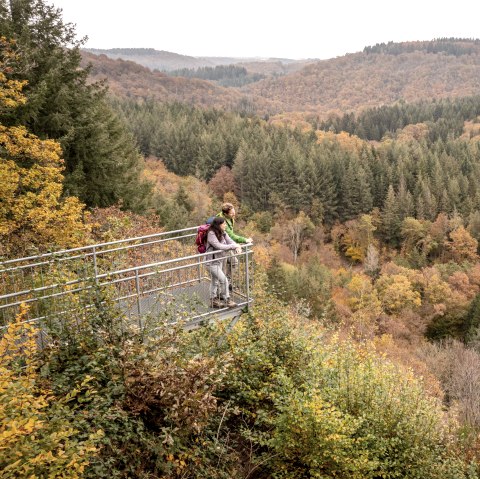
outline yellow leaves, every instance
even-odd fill
[[[61,147],[55,140],[40,140],[35,135],[28,133],[25,127],[21,126],[7,127],[0,125],[0,143],[5,149],[8,156],[13,157],[20,161],[24,157],[29,160],[33,160],[40,165],[45,166],[55,166],[57,169],[64,161],[60,159]]]
[[[27,83],[26,81],[12,80],[7,75],[11,69],[9,66],[14,60],[15,62],[17,56],[14,50],[14,41],[8,39],[1,35],[0,40],[0,110],[11,109],[23,104],[26,102],[26,98],[22,93],[22,89]]]
[[[337,142],[344,150],[352,152],[356,152],[361,150],[367,143],[355,135],[351,135],[343,131],[338,134],[331,132],[327,132],[318,130],[315,132],[318,139],[317,142],[320,143],[332,143]]]
[[[74,247],[84,243],[90,232],[90,227],[84,224],[82,217],[84,206],[75,198],[62,199],[63,165],[60,145],[52,140],[42,140],[28,132],[24,126],[15,126],[7,127],[0,124],[0,238],[6,249],[0,253],[21,255],[23,251],[33,245],[42,248],[55,246],[66,247]],[[26,82],[8,79],[8,74],[11,70],[10,66],[16,59],[13,42],[0,36],[0,110],[18,107],[27,101],[21,91]]]
[[[412,284],[408,278],[402,274],[396,274],[391,276],[382,276],[377,283],[377,289],[382,305],[386,312],[391,313],[398,312],[408,307],[417,307],[421,305],[421,300],[419,292],[414,290]]]
[[[96,451],[95,443],[103,434],[102,430],[94,434],[84,441],[77,440],[75,431],[66,419],[71,413],[63,410],[62,404],[55,399],[49,390],[44,390],[40,385],[35,357],[37,331],[32,325],[25,322],[27,309],[23,304],[16,320],[10,324],[5,334],[0,340],[0,468],[2,478],[14,479],[22,477],[49,477],[78,478],[91,457]]]
[[[431,270],[426,270],[424,274],[424,293],[425,299],[433,305],[444,303],[449,301],[452,296],[452,291],[448,284],[441,279],[440,275],[437,271]]]
[[[6,157],[0,157],[0,233],[10,250],[18,249],[19,245],[28,246],[29,241],[41,247],[56,245],[63,247],[74,247],[84,243],[90,232],[90,227],[82,222],[83,205],[75,198],[62,199],[63,163],[60,157],[61,148],[56,142],[49,140],[41,140],[30,134],[22,127],[14,127],[8,128],[0,125],[0,146],[4,149]]]
[[[363,260],[364,256],[362,249],[360,246],[348,246],[345,252],[345,255],[351,259],[353,261],[359,262]]]

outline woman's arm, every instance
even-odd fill
[[[224,235],[225,240],[227,244],[234,245],[235,247],[235,248],[239,246],[238,243],[233,240],[227,232],[225,232]]]
[[[228,250],[235,249],[237,246],[235,242],[234,244],[230,238],[230,243],[223,243],[218,240],[214,232],[209,230],[207,238],[207,242],[212,246],[214,250]]]

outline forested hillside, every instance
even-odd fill
[[[252,73],[257,73],[253,69],[262,65],[276,65],[276,69],[281,68],[285,71],[292,71],[291,68],[295,69],[296,64],[303,64],[303,61],[299,61],[287,59],[269,59],[226,57],[194,57],[171,52],[156,50],[152,48],[121,48],[105,49],[85,48],[82,51],[98,55],[104,55],[112,59],[121,59],[134,62],[153,70],[163,71],[167,72],[180,69],[195,69],[207,67],[224,66],[233,65],[239,63],[252,64]]]
[[[116,106],[125,116],[139,142],[143,154],[162,158],[168,168],[179,175],[194,175],[208,182],[222,165],[233,168],[239,200],[255,212],[273,212],[280,203],[296,212],[301,210],[330,225],[338,221],[343,222],[376,208],[396,207],[397,228],[405,217],[412,216],[422,219],[434,220],[439,213],[461,213],[466,219],[472,214],[480,214],[480,150],[478,142],[458,138],[464,131],[449,131],[445,138],[432,133],[432,140],[426,125],[422,136],[411,135],[397,141],[390,139],[376,146],[364,141],[350,141],[348,137],[279,128],[260,120],[244,119],[235,113],[227,114],[216,111],[204,111],[179,104],[161,105],[155,103],[115,102]],[[400,233],[389,224],[385,233],[392,239]],[[475,108],[469,115],[475,117]],[[401,199],[395,200],[397,194]]]
[[[476,41],[440,42],[438,49],[431,46],[436,43],[426,44],[420,43],[417,48],[416,43],[399,44],[395,50],[393,44],[388,48],[367,48],[361,53],[348,54],[342,57],[318,62],[308,66],[298,72],[276,79],[269,79],[244,87],[246,91],[269,100],[289,111],[312,111],[320,113],[357,111],[364,108],[390,104],[400,100],[411,102],[424,99],[466,96],[478,94],[480,90],[480,47]],[[448,50],[448,44],[454,45]]]
[[[365,110],[358,114],[348,113],[341,116],[332,115],[325,121],[311,122],[316,129],[338,133],[343,132],[356,135],[363,139],[380,141],[384,136],[394,137],[403,136],[410,136],[418,139],[427,137],[431,142],[440,139],[446,141],[447,139],[464,135],[470,138],[478,134],[478,118],[480,114],[480,96],[461,97],[454,99],[426,100],[415,103],[400,102],[391,106],[383,106]]]
[[[247,98],[259,114],[277,114],[287,112],[300,112],[318,115],[325,120],[329,114],[342,114],[404,101],[410,103],[425,100],[464,97],[478,94],[480,90],[480,48],[476,40],[466,40],[447,39],[428,42],[414,42],[366,47],[364,51],[328,60],[317,61],[240,63],[230,69],[236,71],[236,80],[229,79],[224,68],[216,69],[214,65],[194,73],[198,66],[190,67],[182,71],[175,70],[172,74],[193,78],[192,82],[170,79],[158,73],[138,68],[130,63],[119,60],[115,62],[104,56],[94,56],[84,53],[84,58],[94,64],[94,79],[108,78],[113,92],[125,96],[148,97],[189,102],[193,104],[217,107],[229,107],[237,104],[240,98]],[[220,82],[223,77],[224,85],[240,87],[240,92],[232,88],[227,91],[193,80],[198,77]],[[234,69],[246,68],[246,73]],[[262,81],[258,75],[266,75]]]
[[[226,89],[211,82],[195,78],[184,78],[171,76],[157,71],[153,72],[148,69],[130,61],[108,59],[106,56],[97,56],[83,52],[83,66],[91,65],[90,81],[98,81],[107,80],[111,92],[121,97],[152,98],[164,102],[178,101],[202,106],[232,109],[247,109],[252,110],[257,109],[251,95],[242,93],[234,89]]]
[[[312,65],[301,71],[275,80],[264,79],[239,91],[199,79],[170,77],[131,62],[86,54],[83,62],[73,26],[62,22],[62,12],[40,0],[0,1],[0,281],[16,292],[25,287],[45,289],[44,278],[69,291],[70,303],[59,303],[57,292],[42,299],[40,321],[28,321],[29,304],[19,304],[17,317],[0,316],[0,474],[2,478],[276,479],[329,478],[376,479],[478,479],[480,471],[480,111],[477,40],[444,40],[376,45],[360,53]],[[162,314],[151,313],[140,325],[113,301],[109,286],[85,278],[87,263],[79,253],[74,267],[56,268],[65,259],[58,254],[43,278],[22,267],[15,277],[9,259],[194,226],[219,211],[224,201],[233,202],[238,213],[235,231],[253,238],[255,302],[234,325],[214,321],[195,331],[184,331],[184,317],[175,310],[175,294],[161,294]],[[134,258],[158,266],[158,257],[133,253]],[[225,74],[229,68],[200,70],[201,75]],[[272,100],[265,100],[241,92],[259,90]],[[74,288],[81,278],[89,301]],[[39,327],[46,339],[39,350]]]
[[[152,70],[167,71],[182,68],[197,68],[207,66],[213,66],[212,62],[207,61],[190,56],[164,51],[159,51],[152,48],[126,48],[102,49],[89,49],[85,49],[82,51],[96,55],[103,55],[113,59],[122,59],[126,61],[131,61],[148,68]]]
[[[203,67],[196,69],[183,69],[170,71],[168,75],[189,78],[199,78],[213,81],[222,86],[230,86],[239,87],[249,83],[256,82],[266,77],[260,74],[249,74],[245,68],[232,65],[227,66]]]

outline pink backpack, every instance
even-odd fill
[[[195,244],[197,245],[197,249],[198,253],[205,253],[207,248],[206,244],[207,240],[208,232],[210,228],[210,224],[206,224],[200,225],[197,230],[197,235],[195,239]]]
[[[208,232],[212,223],[216,216],[212,216],[207,219],[205,224],[202,225],[197,228],[197,235],[195,241],[196,246],[197,244],[197,249],[199,253],[205,253],[207,249],[207,240]]]

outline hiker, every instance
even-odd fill
[[[234,234],[234,227],[236,212],[233,204],[229,203],[224,203],[222,206],[222,211],[216,216],[225,218],[227,224],[226,231],[231,239],[237,243],[242,244],[251,243],[253,242],[252,238],[246,238],[240,235]]]
[[[253,242],[252,238],[247,238],[240,235],[235,234],[233,229],[234,227],[236,212],[233,204],[229,203],[224,203],[222,206],[222,210],[217,216],[225,219],[227,225],[226,227],[226,231],[231,239],[237,243],[242,244],[252,243]],[[233,274],[233,270],[238,267],[238,259],[230,253],[227,259],[227,263],[226,274],[229,279],[229,289],[233,291],[233,283],[232,278]]]
[[[211,307],[217,308],[226,307],[232,308],[238,305],[230,299],[229,281],[224,272],[225,262],[225,257],[231,250],[237,253],[241,252],[240,248],[236,242],[231,239],[226,231],[227,224],[225,218],[217,216],[213,219],[208,232],[206,246],[206,252],[220,250],[220,252],[210,254],[206,256],[206,260],[214,260],[205,264],[205,265],[211,276],[210,295]]]

